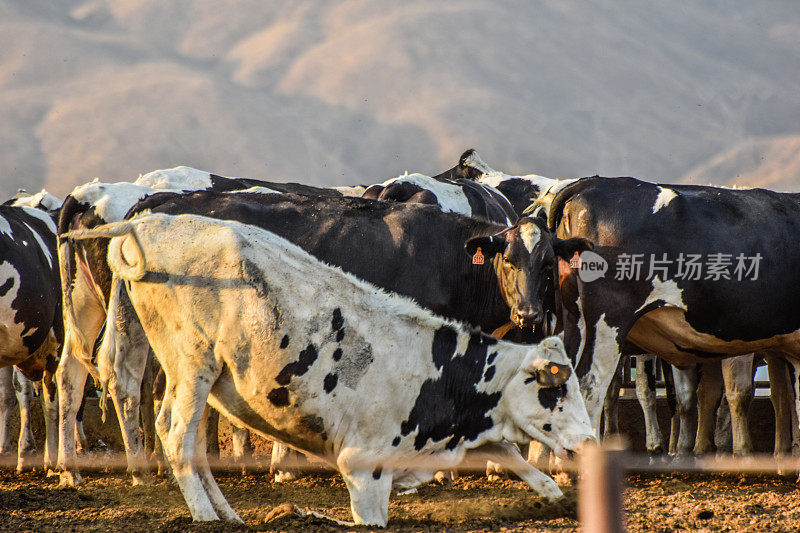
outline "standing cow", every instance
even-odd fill
[[[0,308],[0,367],[15,365],[22,373],[5,370],[6,385],[11,384],[20,402],[21,430],[18,451],[18,471],[26,466],[35,447],[28,423],[32,385],[28,380],[44,382],[43,391],[46,432],[44,465],[48,468],[55,466],[57,407],[52,379],[57,365],[58,352],[63,340],[63,330],[56,246],[56,226],[53,218],[61,202],[44,190],[34,195],[27,195],[0,205]]]
[[[114,237],[108,247],[109,266],[125,285],[131,301],[167,377],[166,392],[157,426],[176,477],[194,520],[239,520],[214,481],[205,458],[203,422],[207,401],[237,423],[296,448],[317,455],[341,473],[348,487],[355,524],[386,526],[390,489],[412,469],[415,482],[422,480],[422,471],[456,465],[468,449],[481,448],[518,472],[550,500],[562,495],[553,481],[517,457],[507,455],[508,443],[538,439],[563,452],[591,439],[591,426],[560,339],[550,337],[537,347],[507,343],[435,315],[406,298],[386,292],[319,260],[274,234],[252,226],[189,215],[173,216],[154,214],[73,235]],[[98,359],[113,353],[115,320],[108,323]],[[123,283],[116,280],[110,307],[115,307]]]
[[[738,190],[699,186],[657,185],[630,178],[585,178],[568,186],[554,197],[549,215],[550,228],[562,237],[583,237],[592,240],[601,259],[594,264],[607,263],[607,275],[586,283],[568,263],[562,263],[561,295],[564,304],[565,340],[569,352],[579,357],[576,368],[592,419],[596,424],[605,392],[626,340],[681,366],[754,351],[781,352],[795,367],[793,388],[797,389],[800,358],[800,295],[793,281],[800,266],[800,250],[790,245],[800,233],[800,196],[758,189]]]
[[[106,264],[104,242],[88,241],[74,246],[68,241],[62,241],[58,248],[58,259],[61,272],[65,334],[64,348],[56,376],[59,392],[59,422],[58,463],[62,485],[80,484],[73,431],[87,374],[96,374],[92,360],[94,343],[105,320],[111,276]],[[96,181],[78,187],[66,198],[58,222],[59,234],[71,229],[91,227],[108,222],[121,220],[133,204],[155,192],[164,190],[181,191],[202,189],[233,190],[257,187],[259,192],[275,193],[278,189],[341,197],[340,192],[297,184],[279,184],[241,178],[227,178],[181,165],[172,169],[154,171],[139,177],[135,183],[119,183],[109,184]],[[140,397],[139,390],[132,391],[129,383],[121,383],[111,391],[128,391],[129,395],[112,394],[119,418],[129,467],[135,484],[148,481],[147,467],[139,429]],[[148,344],[131,333],[130,348],[138,354],[129,358],[130,371],[141,378],[147,359]]]

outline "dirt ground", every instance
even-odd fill
[[[122,473],[87,473],[85,484],[77,489],[59,489],[56,478],[44,478],[41,472],[18,474],[3,469],[0,473],[0,531],[103,531],[120,530],[143,531],[342,531],[350,529],[336,526],[326,521],[283,513],[286,504],[312,509],[340,519],[351,520],[347,490],[339,476],[319,473],[290,484],[271,484],[267,474],[217,473],[217,480],[229,501],[246,523],[244,527],[221,524],[192,524],[179,489],[164,479],[149,487],[132,487]],[[800,490],[793,480],[772,475],[641,474],[629,476],[625,506],[629,531],[800,531]],[[577,531],[579,526],[576,514],[576,489],[565,486],[566,501],[555,505],[546,505],[533,495],[522,482],[510,480],[492,483],[475,474],[460,477],[450,489],[432,485],[422,487],[416,495],[392,496],[389,511],[391,531]]]

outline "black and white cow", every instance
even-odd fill
[[[67,240],[59,244],[58,257],[61,272],[65,334],[64,349],[56,375],[59,392],[59,430],[58,463],[62,484],[75,485],[81,481],[76,466],[75,438],[73,432],[87,374],[98,375],[92,363],[93,346],[105,319],[111,277],[106,264],[104,242],[87,241],[74,246]],[[254,192],[273,193],[279,190],[290,190],[332,196],[341,196],[340,192],[297,184],[279,184],[241,178],[226,178],[188,167],[183,166],[152,172],[139,177],[134,183],[104,183],[96,181],[78,187],[65,199],[58,225],[60,233],[76,228],[84,228],[120,220],[136,202],[158,191],[182,191],[202,189],[233,190],[252,188]],[[112,395],[119,417],[130,471],[135,483],[147,482],[148,477],[139,428],[139,390],[123,397],[115,393],[130,390],[127,384],[112,387]],[[138,357],[130,356],[128,362],[137,366],[130,370],[138,376],[146,366],[148,346],[142,339],[130,337],[131,350],[138,352]]]
[[[594,178],[585,178],[567,186],[554,197],[549,214],[549,227],[561,237],[583,237],[595,243],[595,251],[609,267],[604,277],[584,283],[568,263],[562,263],[561,299],[564,305],[565,341],[569,352],[579,358],[576,367],[592,421],[597,422],[607,386],[627,341],[680,366],[757,351],[781,352],[795,367],[794,388],[798,386],[800,355],[800,296],[793,281],[800,267],[800,249],[790,245],[800,230],[800,196],[757,189],[737,190],[700,186],[658,185],[629,178]]]
[[[204,422],[207,402],[238,424],[321,458],[340,472],[348,487],[355,524],[385,526],[388,520],[388,501],[393,484],[419,483],[439,468],[456,466],[468,449],[479,448],[514,470],[549,500],[562,496],[554,482],[520,458],[507,453],[510,443],[538,439],[563,452],[592,439],[591,426],[560,338],[549,338],[534,347],[500,341],[469,327],[434,315],[409,299],[392,294],[322,262],[286,240],[254,226],[190,215],[151,214],[85,232],[84,237],[110,236],[108,261],[116,277],[110,309],[125,289],[166,375],[166,392],[157,427],[176,478],[194,520],[240,520],[213,480],[205,455]],[[115,320],[110,320],[97,358],[113,352]]]
[[[397,177],[378,184],[369,186],[363,194],[363,198],[385,201],[438,205],[443,211],[462,214],[508,225],[514,224],[518,217],[508,200],[498,191],[490,186],[484,185],[468,179],[431,177],[420,174],[407,174]]]
[[[457,165],[441,174],[433,177],[434,180],[469,180],[491,188],[500,192],[511,204],[518,217],[528,214],[530,206],[537,202],[541,202],[544,197],[550,197],[575,179],[554,179],[533,174],[525,175],[509,175],[491,168],[481,159],[476,150],[470,149],[463,153]]]
[[[272,231],[300,246],[314,256],[387,290],[411,297],[423,306],[444,316],[469,323],[486,331],[493,331],[510,320],[528,326],[541,316],[541,294],[556,257],[569,257],[578,249],[586,249],[582,240],[553,241],[540,220],[524,218],[511,228],[473,218],[444,213],[438,207],[378,202],[355,198],[327,199],[281,195],[274,196],[197,192],[184,195],[166,193],[156,194],[137,204],[129,214],[146,211],[174,214],[192,213],[252,224]],[[277,446],[274,452],[274,469],[281,470],[279,463],[285,451]],[[480,246],[485,264],[473,264],[472,258]],[[290,480],[294,474],[278,471],[276,480]]]
[[[9,404],[9,395],[17,395],[20,403],[21,427],[18,451],[18,470],[28,465],[30,455],[35,449],[28,417],[32,386],[28,380],[37,381],[44,380],[43,394],[46,429],[45,454],[45,468],[55,466],[57,407],[52,379],[57,366],[58,352],[63,341],[63,330],[56,246],[56,228],[54,217],[61,202],[44,190],[34,195],[23,195],[0,205],[0,322],[0,367],[16,366],[21,372],[4,371],[4,386],[12,385],[12,389],[4,392],[4,408]]]

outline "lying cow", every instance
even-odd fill
[[[60,205],[59,201],[45,190],[35,195],[25,195],[0,205],[0,327],[0,367],[15,365],[25,374],[14,381],[21,395],[21,414],[23,419],[27,413],[25,391],[30,392],[30,384],[25,378],[35,381],[44,379],[44,390],[46,434],[44,463],[46,468],[54,467],[57,444],[57,404],[52,379],[58,360],[58,354],[63,338],[63,329],[56,248],[56,227],[53,216]],[[29,461],[28,457],[36,448],[23,420],[21,432],[17,468],[22,469]]]
[[[800,251],[786,244],[794,241],[800,227],[800,206],[796,195],[776,193],[762,189],[736,190],[699,186],[657,185],[629,178],[585,178],[569,185],[555,196],[549,214],[549,227],[563,237],[583,237],[594,241],[595,251],[607,265],[606,275],[586,283],[569,264],[562,264],[561,294],[565,312],[565,342],[570,353],[578,357],[577,369],[592,420],[597,423],[604,395],[626,341],[665,358],[669,363],[685,365],[757,351],[780,352],[795,366],[793,387],[797,390],[800,373],[800,296],[793,281],[800,266]],[[602,262],[594,258],[595,268]]]
[[[321,262],[281,237],[252,226],[189,215],[173,216],[153,214],[72,235],[78,237],[110,236],[108,261],[113,273],[121,279],[167,378],[165,399],[156,424],[167,455],[194,520],[239,520],[214,481],[205,457],[203,421],[207,402],[231,419],[263,435],[316,455],[340,471],[348,487],[355,524],[385,526],[388,520],[388,501],[393,482],[401,481],[410,467],[415,482],[422,479],[421,471],[455,466],[467,450],[482,447],[501,464],[509,461],[502,441],[523,442],[536,438],[563,452],[591,439],[591,426],[560,339],[550,338],[536,347],[507,343],[435,315],[406,298],[391,294]],[[522,461],[510,466],[549,500],[562,496],[554,481]],[[113,354],[115,320],[110,320],[97,359]],[[110,307],[116,306],[123,284],[116,280]]]

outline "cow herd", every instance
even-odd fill
[[[0,446],[8,450],[8,417],[16,395],[20,405],[18,469],[29,466],[34,443],[28,423],[33,383],[40,381],[46,422],[45,467],[57,471],[64,485],[80,484],[76,448],[82,434],[80,413],[88,375],[101,386],[104,417],[110,396],[119,421],[133,483],[147,483],[150,473],[142,435],[154,426],[170,470],[195,520],[240,520],[214,481],[205,450],[209,405],[234,423],[239,439],[249,430],[275,441],[273,457],[277,480],[292,480],[293,474],[277,460],[299,450],[326,462],[345,478],[355,523],[386,526],[391,490],[407,491],[458,465],[471,449],[490,459],[495,468],[514,472],[544,498],[554,501],[563,495],[554,481],[523,458],[519,447],[536,440],[558,456],[569,456],[596,439],[606,398],[616,398],[615,377],[623,357],[637,355],[637,388],[648,422],[648,451],[662,451],[661,436],[654,417],[653,356],[670,363],[681,428],[677,453],[690,453],[699,412],[696,450],[703,451],[723,385],[697,403],[698,364],[725,375],[737,454],[751,451],[746,425],[747,392],[752,390],[754,351],[768,355],[779,427],[791,442],[792,407],[800,384],[800,297],[794,283],[800,264],[792,236],[800,234],[800,196],[763,190],[659,185],[630,178],[552,179],[534,175],[512,176],[493,170],[469,149],[452,169],[433,177],[410,173],[375,185],[327,188],[220,176],[187,167],[150,172],[131,182],[81,184],[62,203],[45,192],[20,196],[0,206],[0,364]],[[775,450],[788,451],[785,435]],[[614,418],[606,402],[606,421]]]

